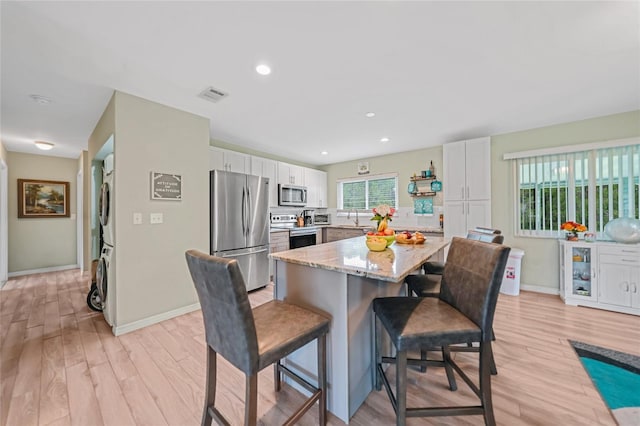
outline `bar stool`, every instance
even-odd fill
[[[196,289],[203,313],[207,346],[207,380],[202,425],[210,425],[214,418],[221,424],[230,424],[215,406],[217,354],[219,354],[244,373],[246,378],[245,425],[256,425],[257,409],[257,372],[274,363],[275,390],[280,391],[282,373],[289,377],[313,394],[284,424],[293,424],[318,401],[320,425],[326,425],[326,335],[329,330],[330,319],[322,315],[283,301],[273,300],[251,310],[245,284],[237,261],[215,257],[195,250],[188,250],[186,254],[186,260]],[[281,359],[301,347],[317,339],[317,357],[318,385],[314,386],[279,363]]]
[[[491,378],[490,369],[492,324],[499,291],[510,248],[500,245],[453,237],[441,284],[441,289],[438,297],[391,297],[374,299],[373,305],[376,321],[376,388],[385,387],[397,416],[397,425],[406,425],[406,417],[474,415],[483,414],[486,425],[495,425],[491,395]],[[407,408],[407,364],[421,365],[424,361],[417,359],[408,359],[406,351],[432,347],[441,347],[468,342],[480,343],[479,372],[479,387],[475,384],[448,355],[442,360],[453,367],[479,398],[481,404],[472,406]],[[381,356],[381,335],[383,327],[397,351],[395,357]],[[383,364],[396,363],[396,391],[395,396],[384,371]]]
[[[405,280],[407,287],[407,293],[410,297],[413,294],[420,297],[438,297],[440,292],[440,285],[441,279],[444,269],[444,263],[436,262],[426,262],[423,266],[425,273],[420,275],[409,275]],[[503,244],[504,238],[500,230],[485,228],[477,228],[474,230],[468,230],[467,239],[480,241],[497,244]],[[453,346],[449,348],[451,352],[478,352],[479,348],[469,344],[466,347],[462,346]],[[497,375],[497,369],[494,358],[492,353],[490,362],[491,368],[491,374]],[[422,352],[422,359],[426,359],[426,353]],[[496,340],[492,329],[492,340]],[[423,366],[420,371],[426,371]]]

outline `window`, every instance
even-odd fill
[[[337,192],[338,196],[337,205],[338,209],[351,210],[349,209],[368,210],[381,204],[387,204],[392,207],[397,208],[397,174],[386,174],[384,175],[369,176],[365,178],[361,177],[342,179],[338,180],[337,185]]]
[[[563,222],[571,220],[584,224],[592,231],[603,232],[606,222],[619,217],[639,217],[640,144],[627,144],[622,146],[613,146],[566,153],[556,153],[545,155],[527,155],[509,154],[515,161],[517,188],[517,202],[518,208],[516,234],[523,236],[543,236],[556,237]]]

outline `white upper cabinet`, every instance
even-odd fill
[[[305,186],[304,175],[304,168],[300,166],[290,164],[282,162],[278,162],[278,183],[283,184],[288,184],[300,186]]]
[[[485,200],[491,198],[490,141],[489,137],[443,144],[443,152],[444,174],[443,178],[444,196],[445,201],[464,200]]]
[[[327,173],[323,171],[309,168],[304,168],[304,178],[305,186],[307,186],[308,194],[307,207],[327,208]]]
[[[479,226],[486,227],[491,227],[491,176],[490,137],[443,144],[443,154],[444,172],[443,179],[444,201],[444,231],[445,237],[459,236],[464,237],[469,230]]]
[[[246,154],[236,152],[214,147],[209,147],[210,165],[210,169],[213,169],[229,171],[241,173],[250,173],[251,167],[251,156]]]
[[[277,180],[278,162],[276,161],[260,157],[251,156],[251,174],[254,175],[269,178],[269,206],[278,206],[278,184]]]

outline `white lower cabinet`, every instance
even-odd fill
[[[639,287],[640,275],[640,249],[620,248],[613,248],[607,247],[601,249],[599,254],[600,278],[603,282],[607,282],[607,286],[601,286],[598,296],[599,302],[611,305],[630,308],[640,309],[640,291]]]
[[[286,231],[282,231],[270,232],[270,253],[275,253],[283,251],[289,250],[289,234],[288,230]],[[273,281],[274,267],[274,260],[270,259],[269,265],[270,267],[270,280]]]
[[[607,242],[599,242],[591,243],[560,240],[560,294],[566,304],[575,305],[580,305],[626,313],[640,315],[640,246],[632,246]]]
[[[444,236],[449,237],[458,236],[462,237],[466,236],[469,230],[478,227],[491,227],[491,200],[472,200],[470,201],[445,201],[444,206],[445,213],[444,220]]]

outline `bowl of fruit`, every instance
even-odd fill
[[[404,231],[396,234],[396,240],[398,244],[424,244],[425,238],[423,234],[417,231],[412,233],[408,231]]]
[[[391,245],[392,245],[396,238],[395,233],[391,228],[388,228],[384,230],[386,231],[379,231],[375,232],[371,231],[367,233],[366,238],[367,236],[367,240],[374,238],[381,238],[385,239],[387,247]]]
[[[366,240],[366,244],[370,251],[383,251],[386,249],[387,245],[387,240],[382,236],[375,236],[375,235],[370,237],[368,236]]]

